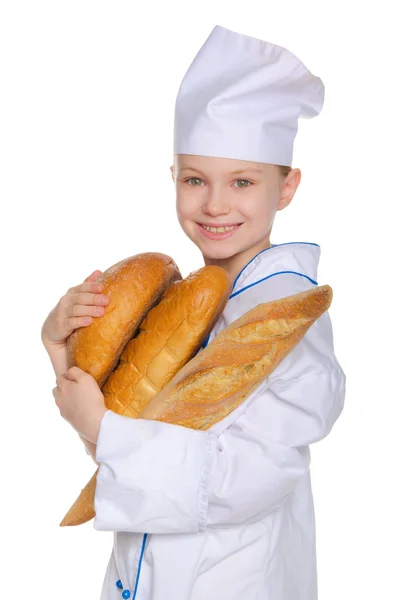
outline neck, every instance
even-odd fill
[[[250,261],[250,260],[260,252],[272,246],[270,239],[265,239],[259,244],[246,250],[227,258],[220,258],[220,259],[208,257],[203,255],[204,262],[206,266],[211,265],[216,265],[225,269],[228,273],[233,283],[240,272]]]

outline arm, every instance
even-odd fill
[[[61,374],[65,373],[69,369],[70,365],[68,364],[67,349],[66,343],[59,344],[49,343],[42,337],[43,344],[50,358],[56,377]],[[94,444],[79,434],[80,438],[84,444],[86,449],[86,453],[90,455],[94,462],[99,466],[96,460],[96,444]]]
[[[333,353],[329,316],[326,312],[309,330],[304,337],[266,380],[230,415],[207,431],[197,431],[167,423],[127,418],[107,410],[102,420],[97,443],[97,459],[100,464],[96,485],[94,529],[101,530],[160,533],[185,533],[202,531],[209,527],[228,527],[240,523],[260,520],[273,511],[290,495],[309,468],[310,460],[309,444],[317,442],[328,435],[343,408],[345,393],[345,375]]]

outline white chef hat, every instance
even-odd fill
[[[324,85],[320,78],[313,75],[295,55],[283,47],[258,39],[216,25],[188,68],[179,89],[175,106],[174,133],[174,154],[189,154],[239,159],[288,166],[292,165],[293,144],[298,128],[298,117],[311,118],[320,114],[324,101]]]

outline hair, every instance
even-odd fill
[[[286,178],[292,169],[292,167],[291,166],[279,165],[275,165],[278,167],[281,178],[284,179]],[[175,164],[175,158],[176,154],[173,155],[174,161],[174,166]]]
[[[292,167],[288,166],[281,165],[277,165],[279,169],[281,177],[284,178],[286,178],[292,169]]]

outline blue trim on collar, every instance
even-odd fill
[[[240,290],[236,292],[231,294],[229,298],[230,299],[236,296],[247,289],[259,283],[276,275],[289,273],[290,274],[295,274],[306,278],[311,282],[316,285],[318,285],[318,282],[306,275],[298,272],[292,271],[281,271],[272,274],[261,279],[255,282],[248,285]]]
[[[315,285],[318,285],[318,282],[306,275],[298,272],[292,271],[281,271],[272,274],[261,279],[248,285],[240,290],[230,295],[228,301],[232,298],[236,296],[251,287],[252,287],[265,280],[280,274],[295,274],[305,278]],[[200,349],[204,349],[208,344],[212,330],[208,335]]]
[[[306,242],[287,242],[289,243],[275,244],[274,244],[268,248],[265,249],[261,251],[250,260],[243,268],[237,276],[233,284],[232,291],[233,291],[239,278],[248,265],[258,256],[263,253],[275,247],[279,247],[284,245],[295,244],[303,244],[315,246],[320,247],[319,244]]]

